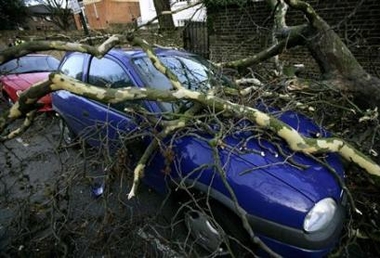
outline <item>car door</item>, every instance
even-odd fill
[[[136,116],[132,113],[125,109],[142,103],[139,101],[129,101],[113,104],[105,104],[97,101],[91,100],[92,104],[87,105],[82,107],[81,118],[82,121],[86,122],[88,128],[93,128],[92,132],[98,141],[106,141],[108,145],[113,141],[118,141],[120,135],[124,135],[129,133],[137,128]],[[93,57],[90,60],[86,82],[92,85],[104,88],[112,88],[116,89],[135,85],[126,66],[117,59],[112,56],[107,56],[100,59]]]
[[[88,143],[93,146],[98,146],[104,143],[111,146],[115,144],[120,135],[133,130],[137,127],[133,116],[129,116],[125,113],[124,109],[130,105],[135,105],[139,103],[126,102],[115,104],[107,104],[69,93],[65,94],[67,104],[63,115],[66,121],[76,134],[81,136]],[[60,70],[64,73],[75,78],[96,86],[106,88],[116,88],[134,86],[134,82],[131,79],[128,69],[118,59],[113,56],[109,55],[100,59],[82,54],[74,54],[68,58],[62,65]]]

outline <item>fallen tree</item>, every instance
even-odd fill
[[[303,152],[307,154],[330,152],[337,152],[348,161],[352,161],[364,169],[369,173],[376,176],[380,176],[380,167],[370,159],[342,139],[334,138],[308,138],[301,135],[293,128],[272,116],[252,107],[240,105],[214,95],[212,93],[206,94],[190,90],[180,86],[177,81],[172,80],[174,85],[179,88],[174,91],[164,91],[155,89],[130,87],[119,89],[105,89],[83,83],[62,74],[52,73],[49,80],[35,85],[24,93],[16,104],[10,109],[9,113],[5,113],[2,118],[1,128],[10,121],[17,119],[28,114],[25,124],[30,124],[30,116],[34,110],[37,100],[41,97],[49,93],[59,90],[66,90],[73,93],[106,103],[118,103],[130,100],[159,100],[168,102],[180,100],[187,100],[195,102],[205,107],[213,108],[217,111],[225,111],[227,115],[233,115],[240,118],[247,118],[253,122],[258,126],[272,131],[286,141],[292,150]],[[11,133],[3,139],[9,139],[18,134],[18,131]],[[171,122],[171,126],[175,128],[181,126],[181,121],[176,124]]]
[[[187,100],[197,104],[180,118],[175,116],[169,121],[157,121],[163,128],[162,133],[150,145],[135,166],[133,186],[129,194],[129,198],[133,198],[138,183],[142,176],[149,157],[158,144],[158,140],[175,131],[188,125],[189,117],[193,116],[202,108],[215,111],[227,116],[233,115],[235,117],[248,119],[262,129],[267,130],[285,140],[293,151],[298,151],[308,154],[317,154],[325,152],[337,152],[349,162],[353,162],[375,177],[380,176],[380,167],[368,157],[344,140],[335,137],[329,138],[308,138],[301,135],[295,130],[272,116],[252,107],[249,102],[245,105],[235,102],[221,94],[217,88],[213,89],[206,93],[189,90],[183,87],[176,76],[160,62],[147,42],[136,37],[132,34],[113,35],[97,47],[90,46],[85,44],[56,41],[30,42],[0,52],[0,64],[13,58],[22,56],[28,53],[53,49],[58,50],[86,52],[101,57],[114,46],[124,42],[143,48],[158,70],[168,77],[172,83],[173,91],[162,91],[151,89],[125,88],[116,90],[100,88],[80,82],[61,74],[52,73],[48,80],[35,85],[20,95],[20,100],[8,110],[4,112],[0,118],[1,141],[12,139],[26,130],[32,123],[36,108],[38,107],[37,100],[45,95],[58,90],[64,90],[106,103],[116,103],[128,100],[137,100],[142,99],[168,101]],[[278,33],[287,39],[280,39],[277,44],[253,57],[223,64],[221,66],[237,68],[250,65],[276,55],[286,48],[300,44],[307,44],[311,51],[322,52],[319,63],[325,77],[324,83],[333,84],[336,88],[356,93],[358,98],[367,96],[357,88],[359,78],[376,80],[364,71],[344,46],[337,56],[333,56],[333,61],[329,51],[338,52],[323,43],[325,36],[339,44],[343,44],[340,40],[315,13],[307,3],[296,1],[286,1],[293,8],[299,9],[306,13],[310,24],[303,25],[292,28],[287,28],[282,20],[278,22],[278,28],[283,28],[287,33]],[[10,132],[6,131],[10,124],[21,117],[25,119],[23,125],[19,128]],[[228,96],[240,96],[248,94],[249,90],[254,88],[242,89],[244,90],[229,89]],[[304,39],[314,37],[322,37],[317,41],[309,42]],[[280,2],[274,8],[284,6],[285,2]],[[350,65],[345,65],[341,63],[351,59]],[[281,9],[280,14],[285,14],[285,9]],[[282,95],[277,97],[287,97]]]
[[[308,2],[297,0],[266,0],[273,10],[274,15],[275,31],[273,31],[276,38],[274,44],[258,53],[244,59],[221,63],[220,66],[234,68],[238,68],[247,67],[258,63],[280,54],[288,49],[298,46],[305,46],[318,65],[321,73],[321,81],[354,96],[357,104],[363,107],[368,108],[380,107],[380,79],[366,72],[337,34],[316,12]],[[286,21],[286,15],[289,8],[300,11],[306,19],[306,23],[293,26],[287,26]],[[313,81],[307,80],[301,80],[300,83],[307,87],[313,84]]]
[[[380,167],[368,157],[341,139],[334,138],[324,139],[314,139],[306,138],[298,133],[297,131],[277,119],[254,108],[237,104],[215,96],[213,91],[206,94],[186,89],[181,84],[174,74],[162,64],[156,56],[147,42],[135,37],[131,34],[124,37],[128,42],[141,47],[146,51],[156,68],[169,78],[175,91],[162,91],[151,89],[126,88],[118,90],[112,89],[103,89],[93,86],[77,82],[73,79],[63,75],[53,73],[48,81],[41,82],[35,85],[21,95],[19,101],[8,111],[4,112],[0,120],[0,127],[1,133],[13,121],[27,115],[24,129],[15,131],[2,138],[9,139],[26,129],[27,126],[31,124],[30,119],[32,113],[37,107],[37,100],[49,93],[58,90],[66,90],[76,94],[85,96],[106,103],[116,103],[128,100],[142,99],[172,101],[183,99],[195,102],[209,108],[215,108],[219,111],[226,111],[227,114],[233,114],[238,117],[246,117],[259,126],[272,131],[285,140],[292,150],[306,153],[337,152],[346,160],[354,162],[372,175],[380,176]],[[0,57],[0,61],[7,61],[12,55],[19,56],[36,50],[36,46],[39,46],[38,50],[54,49],[75,51],[91,53],[98,57],[102,56],[115,45],[119,43],[122,36],[112,36],[99,46],[94,47],[81,44],[58,42],[44,42],[40,45],[33,42],[5,51]]]

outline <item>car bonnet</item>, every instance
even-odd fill
[[[314,202],[316,202],[323,198],[330,196],[338,200],[341,194],[341,188],[336,176],[343,177],[344,171],[339,155],[335,153],[328,153],[317,155],[323,162],[299,152],[292,151],[283,140],[274,140],[264,136],[263,138],[250,138],[245,147],[245,153],[237,154],[240,158],[253,165],[252,171],[256,170],[261,167],[268,173],[296,189]],[[309,118],[295,112],[289,111],[276,113],[272,110],[272,114],[282,121],[294,128],[303,136],[312,138],[319,137],[328,137],[331,135],[322,128],[318,126]],[[241,148],[242,141],[250,136],[238,133],[226,139],[227,143],[235,148]],[[249,153],[250,149],[253,152]],[[244,173],[251,173],[247,171]]]
[[[342,189],[336,177],[343,177],[343,167],[338,155],[333,153],[321,155],[327,166],[304,154],[290,150],[284,141],[270,139],[268,133],[260,137],[253,137],[253,132],[240,130],[239,126],[246,127],[253,124],[247,121],[241,121],[233,127],[235,131],[221,140],[218,147],[221,164],[227,176],[229,183],[234,190],[242,206],[247,212],[287,224],[290,226],[299,227],[305,215],[315,203],[326,197],[331,197],[339,203],[342,193]],[[212,158],[207,146],[194,139],[189,142],[179,145],[184,171],[190,167],[197,167],[191,163],[200,165],[209,163]],[[276,114],[272,109],[272,114],[291,126],[307,137],[315,137],[315,135],[328,136],[329,134],[321,128],[315,125],[309,118],[291,111]],[[214,188],[223,193],[229,195],[220,182],[215,184]],[[199,178],[208,185],[207,173],[203,173],[206,178]]]

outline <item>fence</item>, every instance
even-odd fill
[[[183,32],[183,34],[184,48],[188,51],[192,53],[194,53],[204,57],[208,59],[209,57],[209,44],[207,28],[207,22],[202,22],[190,21],[185,24],[185,28]]]

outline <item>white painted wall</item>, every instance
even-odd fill
[[[185,20],[202,21],[206,21],[206,7],[199,5],[188,9],[187,9],[173,15],[173,20],[176,27],[183,26]],[[157,16],[154,6],[153,0],[139,0],[140,7],[141,17],[138,18],[138,25],[145,24],[152,19]],[[177,0],[171,0],[171,9],[172,11],[186,6],[190,3],[196,2],[196,0],[181,1]],[[156,19],[155,23],[159,22]]]

